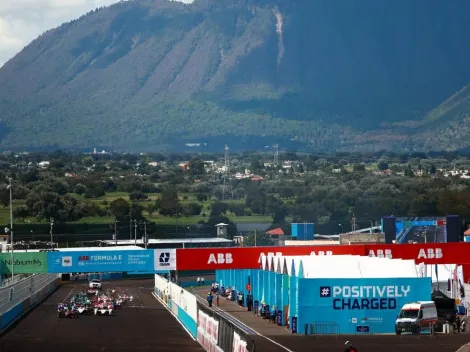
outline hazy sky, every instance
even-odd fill
[[[28,44],[42,33],[49,29],[54,28],[65,22],[72,20],[98,7],[105,6],[118,2],[118,0],[0,0],[0,67],[7,61],[23,49],[22,48]],[[184,0],[184,2],[192,2],[192,0]]]

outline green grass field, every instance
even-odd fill
[[[203,202],[199,202],[203,207],[201,214],[207,214],[203,216],[172,218],[161,216],[156,212],[151,215],[144,209],[143,214],[148,220],[162,225],[191,225],[196,224],[201,220],[207,221],[210,213],[210,206],[215,200],[215,199]],[[111,202],[116,199],[121,198],[129,200],[129,195],[124,192],[113,192],[102,197],[93,199],[86,199],[79,195],[72,195],[75,197],[82,200],[95,203],[104,209],[105,206],[104,201]],[[238,217],[230,212],[226,215],[235,223],[245,223],[272,222],[271,216],[265,216],[255,215]],[[105,217],[94,217],[84,218],[78,221],[78,223],[110,223],[114,222],[114,218],[110,216]],[[0,207],[0,223],[5,225],[9,223],[10,219],[9,207]],[[194,202],[198,202],[194,194],[183,194],[179,196],[182,203]],[[139,202],[144,208],[152,204],[159,196],[159,194],[148,194],[149,200]],[[15,223],[45,223],[48,221],[39,221],[34,218],[28,218],[26,219],[14,219]],[[227,200],[226,203],[242,203],[242,200]],[[14,207],[22,205],[24,201],[14,201]]]

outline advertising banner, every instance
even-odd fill
[[[365,255],[364,246],[333,246],[294,246],[272,247],[249,247],[215,248],[183,249],[176,249],[177,257],[177,270],[206,270],[239,269],[256,269],[260,268],[260,257],[262,254],[267,255],[340,255],[348,254],[359,255]]]
[[[198,319],[197,340],[206,351],[210,352],[218,350],[217,348],[218,336],[218,321],[199,310],[198,313]]]
[[[345,334],[353,334],[358,332],[358,326],[363,333],[366,325],[369,332],[374,333],[394,333],[396,318],[404,304],[417,301],[431,301],[431,278],[383,278],[379,279],[299,279],[299,290],[304,294],[299,296],[298,325],[303,327],[306,322],[323,322],[325,317],[339,326],[330,328],[334,330],[338,330]]]
[[[233,341],[232,352],[248,352],[247,347],[247,342],[243,340],[240,336],[240,335],[235,332],[234,331]]]
[[[374,257],[383,257],[415,260],[417,264],[421,263],[428,264],[463,264],[470,263],[470,257],[468,254],[470,251],[470,243],[430,243],[426,244],[390,244],[366,245],[366,255]]]
[[[156,271],[169,270],[176,270],[177,268],[177,264],[176,249],[157,249],[155,250],[154,251],[154,262],[155,260],[154,268]]]
[[[50,273],[95,272],[143,272],[154,271],[154,254],[152,250],[125,250],[123,251],[98,251],[64,252],[48,252],[48,268]]]
[[[41,273],[48,273],[48,258],[46,252],[21,252],[19,253],[9,253],[0,253],[0,259],[1,263],[0,268],[1,274],[11,274],[12,266],[14,274]]]

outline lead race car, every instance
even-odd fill
[[[96,302],[94,306],[94,315],[109,315],[107,316],[113,315],[114,307],[113,303],[111,302],[102,302],[100,303]]]

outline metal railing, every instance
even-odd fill
[[[340,333],[340,327],[338,323],[327,321],[317,321],[305,324],[304,329],[304,333],[307,337],[308,335],[315,336],[326,335],[333,336],[337,337]]]
[[[0,288],[5,288],[9,286],[14,285],[18,283],[26,278],[30,277],[34,274],[19,274],[17,275],[12,276],[14,277],[9,276],[5,279],[2,282],[2,284]]]

